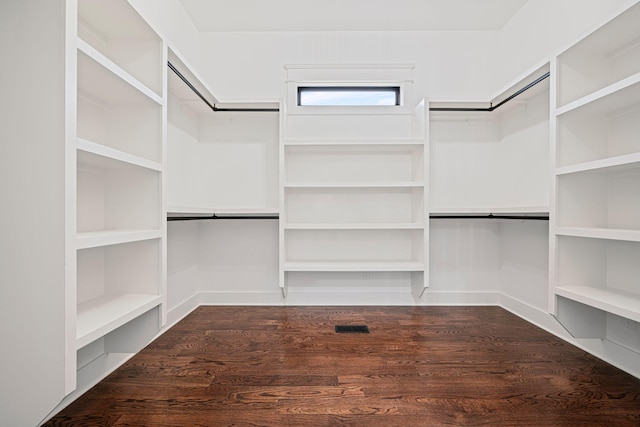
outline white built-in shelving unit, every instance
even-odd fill
[[[281,187],[280,238],[280,285],[284,296],[287,291],[289,274],[305,272],[319,274],[341,272],[356,273],[409,272],[414,295],[420,296],[428,283],[428,230],[426,212],[428,196],[428,170],[427,125],[425,103],[419,103],[415,109],[407,105],[392,107],[300,107],[292,96],[300,85],[329,84],[297,78],[306,75],[346,75],[355,79],[328,83],[360,85],[365,84],[355,76],[365,74],[372,75],[382,71],[374,66],[367,70],[342,67],[321,66],[315,71],[312,66],[288,66],[290,96],[283,122],[280,177]],[[412,67],[406,66],[394,71],[403,74],[410,74]],[[384,132],[376,131],[382,124]]]
[[[67,391],[82,391],[93,384],[149,342],[164,322],[166,229],[164,203],[164,92],[166,49],[162,40],[126,0],[79,0],[68,4],[78,9],[70,25],[78,25],[67,42],[67,56],[76,60],[67,77],[67,93],[72,94],[67,122],[71,127],[67,134],[67,200],[68,206],[67,263],[74,266],[67,280],[67,292],[75,303],[67,312],[67,335],[68,346],[66,379]]]
[[[640,250],[640,125],[640,4],[636,4],[592,32],[558,55],[554,62],[556,72],[554,114],[555,179],[552,218],[551,255],[551,288],[550,309],[573,335],[580,338],[605,338],[607,317],[613,315],[640,322],[640,287],[638,283]]]

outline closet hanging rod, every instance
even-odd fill
[[[546,72],[546,73],[517,91],[502,101],[495,105],[494,106],[491,102],[489,107],[485,108],[454,107],[433,107],[429,108],[429,111],[452,112],[491,112],[503,105],[534,86],[541,82],[550,76],[550,72]]]
[[[440,214],[430,215],[430,219],[497,219],[520,220],[536,220],[549,221],[549,215],[500,215],[502,214],[495,215],[490,213],[485,215],[438,215]]]
[[[183,216],[167,217],[167,221],[185,221],[202,220],[206,220],[239,219],[243,220],[256,219],[279,219],[279,215],[223,215],[221,216],[214,214],[210,216]]]
[[[430,215],[430,219],[496,219],[519,220],[549,220],[549,215],[495,215],[490,213],[485,215],[446,215],[436,214]],[[167,217],[167,221],[181,221],[204,220],[243,219],[241,220],[260,219],[279,219],[279,215],[234,215],[223,215],[221,216],[214,214],[211,216],[183,216]]]
[[[214,112],[279,112],[279,108],[219,108],[209,102],[193,85],[170,61],[166,61],[168,66],[189,88]]]

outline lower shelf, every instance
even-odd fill
[[[352,263],[348,262],[288,262],[284,264],[284,271],[299,272],[391,272],[404,272],[425,271],[425,264],[418,262],[356,262]]]
[[[636,321],[640,322],[640,296],[630,293],[608,288],[598,288],[586,286],[564,286],[556,288],[555,293],[560,296],[614,314]]]
[[[137,317],[149,310],[161,304],[162,298],[160,295],[139,294],[125,294],[123,295],[107,295],[97,298],[91,300],[78,306],[76,330],[76,348],[78,349],[105,335]]]

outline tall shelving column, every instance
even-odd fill
[[[555,142],[555,178],[551,230],[551,288],[550,311],[556,314],[561,323],[577,338],[607,338],[607,318],[611,315],[621,317],[623,322],[640,322],[640,288],[636,278],[640,276],[640,142],[640,28],[640,3],[632,6],[557,56],[553,64],[556,68],[556,87],[552,138]]]
[[[67,392],[85,389],[107,374],[147,343],[159,330],[164,320],[166,228],[163,192],[165,121],[166,49],[162,40],[126,0],[77,0],[77,13],[69,24],[76,27],[67,43],[69,66],[67,81],[70,107],[67,122],[67,258],[68,264],[67,297]]]
[[[283,115],[283,139],[281,144],[280,287],[286,296],[289,276],[300,272],[309,274],[403,272],[409,273],[414,297],[420,297],[428,284],[428,161],[426,108],[424,100],[413,109],[406,104],[394,107],[301,107],[293,97],[299,86],[319,83],[297,80],[290,83],[288,104]],[[321,67],[319,73],[330,75],[360,75],[379,72],[381,70],[352,70],[347,67]],[[290,75],[313,73],[312,68],[291,66],[287,68]],[[405,99],[410,99],[406,81],[380,81],[376,84],[403,85]],[[337,84],[356,86],[368,84],[348,79]],[[401,72],[410,74],[412,67],[405,67]]]

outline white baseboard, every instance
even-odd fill
[[[425,305],[499,305],[500,295],[496,292],[431,292],[427,290],[420,299],[415,299],[409,288],[400,290],[396,289],[374,290],[370,291],[356,290],[331,291],[315,289],[296,289],[292,287],[288,289],[287,298],[283,300],[281,292],[200,292],[200,301],[201,305],[238,305],[242,306],[256,305],[303,306],[325,306],[329,305],[344,306],[402,306]]]
[[[176,306],[168,310],[167,315],[167,322],[158,336],[181,320],[189,314],[194,310],[201,305],[201,293],[197,293]]]

